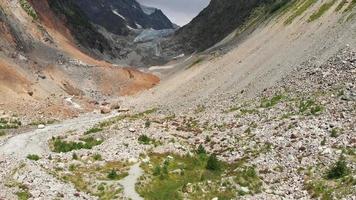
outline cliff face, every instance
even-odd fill
[[[104,27],[109,31],[116,34],[125,35],[129,34],[131,29],[145,29],[152,28],[157,30],[174,28],[171,22],[163,13],[163,12],[157,9],[153,9],[150,13],[144,12],[141,6],[137,1],[133,0],[95,0],[91,1],[83,0],[72,1],[78,5],[81,9],[88,17],[92,22],[99,25]]]

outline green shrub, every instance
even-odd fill
[[[156,165],[153,171],[153,175],[155,176],[159,176],[161,173],[161,168],[158,164],[157,167]]]
[[[213,171],[220,171],[221,168],[220,163],[215,154],[211,154],[213,155],[210,155],[207,162],[206,169]]]
[[[201,143],[196,151],[196,153],[200,155],[205,154],[207,153],[205,149]]]
[[[116,170],[113,169],[108,173],[107,178],[111,180],[115,180],[119,178],[119,176],[116,171]]]
[[[99,145],[104,141],[100,140],[96,140],[95,138],[91,137],[87,138],[81,139],[80,138],[81,142],[75,142],[69,141],[71,142],[63,141],[62,139],[58,138],[52,138],[53,150],[53,151],[58,153],[63,152],[69,152],[73,150],[86,149],[90,149],[95,146]]]
[[[95,154],[93,157],[94,160],[98,161],[102,160],[102,156],[99,154]]]
[[[145,124],[145,128],[149,128],[151,126],[151,122],[148,120],[146,120]]]
[[[343,177],[349,174],[350,170],[348,169],[347,164],[343,157],[340,157],[338,161],[328,170],[327,174],[327,178],[330,179],[338,179]]]
[[[40,158],[38,155],[32,154],[30,154],[26,157],[30,160],[38,161]]]
[[[140,135],[138,139],[139,143],[141,144],[145,144],[146,145],[150,144],[151,140],[148,136],[144,135]]]

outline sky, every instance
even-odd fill
[[[182,26],[188,23],[201,11],[209,4],[210,0],[138,0],[141,4],[158,8],[162,10],[172,22]]]

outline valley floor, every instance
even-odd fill
[[[1,169],[0,198],[9,199],[54,199],[58,198],[69,199],[122,199],[129,197],[137,200],[139,194],[146,199],[283,199],[309,199],[313,197],[320,197],[324,199],[353,199],[355,195],[355,159],[356,85],[356,52],[347,46],[327,61],[321,64],[312,59],[297,68],[274,86],[267,88],[254,98],[242,98],[244,91],[236,91],[227,98],[218,96],[186,110],[173,109],[169,103],[147,108],[140,112],[136,110],[105,116],[91,114],[9,138],[0,145],[1,158],[0,163]],[[212,155],[216,155],[219,161],[214,161],[217,167],[210,167]],[[131,191],[135,184],[137,193]],[[144,175],[139,175],[142,168]]]

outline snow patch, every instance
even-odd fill
[[[117,10],[112,10],[113,13],[121,18],[126,21],[126,18],[122,15],[120,13],[119,14]]]
[[[144,13],[148,15],[150,15],[154,13],[154,11],[155,13],[157,9],[155,8],[146,6],[141,4],[141,8]]]

